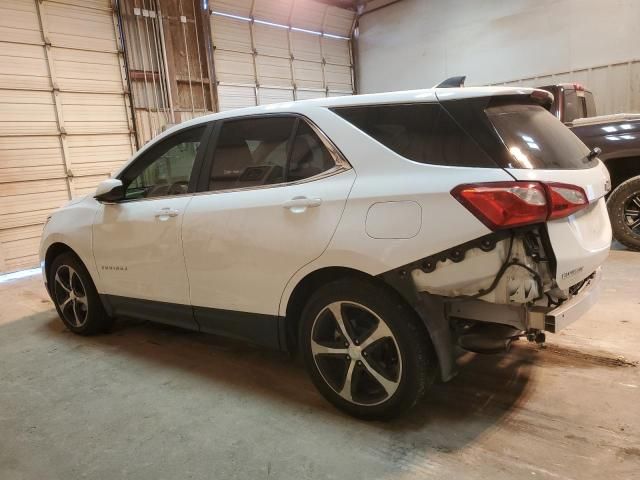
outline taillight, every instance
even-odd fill
[[[542,223],[548,220],[567,216],[589,204],[586,195],[580,187],[571,185],[552,183],[512,181],[461,185],[452,190],[451,194],[480,220],[492,230],[517,227],[529,224]]]
[[[546,183],[545,185],[548,193],[550,208],[548,220],[551,220],[568,216],[584,207],[588,205],[588,200],[585,191],[580,187],[574,185],[555,183]]]

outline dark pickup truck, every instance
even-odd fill
[[[554,100],[550,111],[563,122],[592,150],[597,147],[602,151],[597,157],[606,164],[611,176],[612,189],[607,201],[609,213],[615,238],[630,249],[640,250],[640,114],[620,114],[597,116],[592,93],[580,84],[559,84],[537,87],[553,94]]]

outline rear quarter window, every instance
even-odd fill
[[[480,167],[497,168],[496,164],[479,146],[471,137],[464,132],[447,112],[438,103],[362,106],[341,107],[332,109],[332,111],[371,137],[396,153],[410,160],[426,164],[466,167]]]

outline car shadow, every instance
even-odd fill
[[[53,310],[32,316],[40,318],[41,325],[35,330],[49,337],[53,336],[71,348],[108,350],[110,355],[128,356],[134,361],[153,363],[157,368],[197,375],[210,384],[239,390],[244,394],[267,397],[280,403],[289,403],[305,412],[322,415],[323,419],[341,428],[349,428],[350,422],[360,422],[345,415],[332,407],[317,393],[300,362],[280,353],[225,338],[197,333],[157,324],[132,320],[118,320],[111,334],[84,338],[75,336],[63,326]],[[427,455],[429,451],[452,452],[463,448],[485,432],[495,427],[521,403],[526,401],[530,385],[534,381],[532,368],[536,355],[535,350],[515,346],[509,354],[488,356],[467,354],[459,360],[460,373],[450,382],[434,384],[423,401],[401,418],[387,422],[366,422],[363,427],[386,438],[373,453],[401,463],[405,461],[415,465],[415,455]]]

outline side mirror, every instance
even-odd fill
[[[98,184],[94,197],[97,200],[101,202],[116,202],[124,198],[124,189],[122,181],[118,179],[107,179]]]

